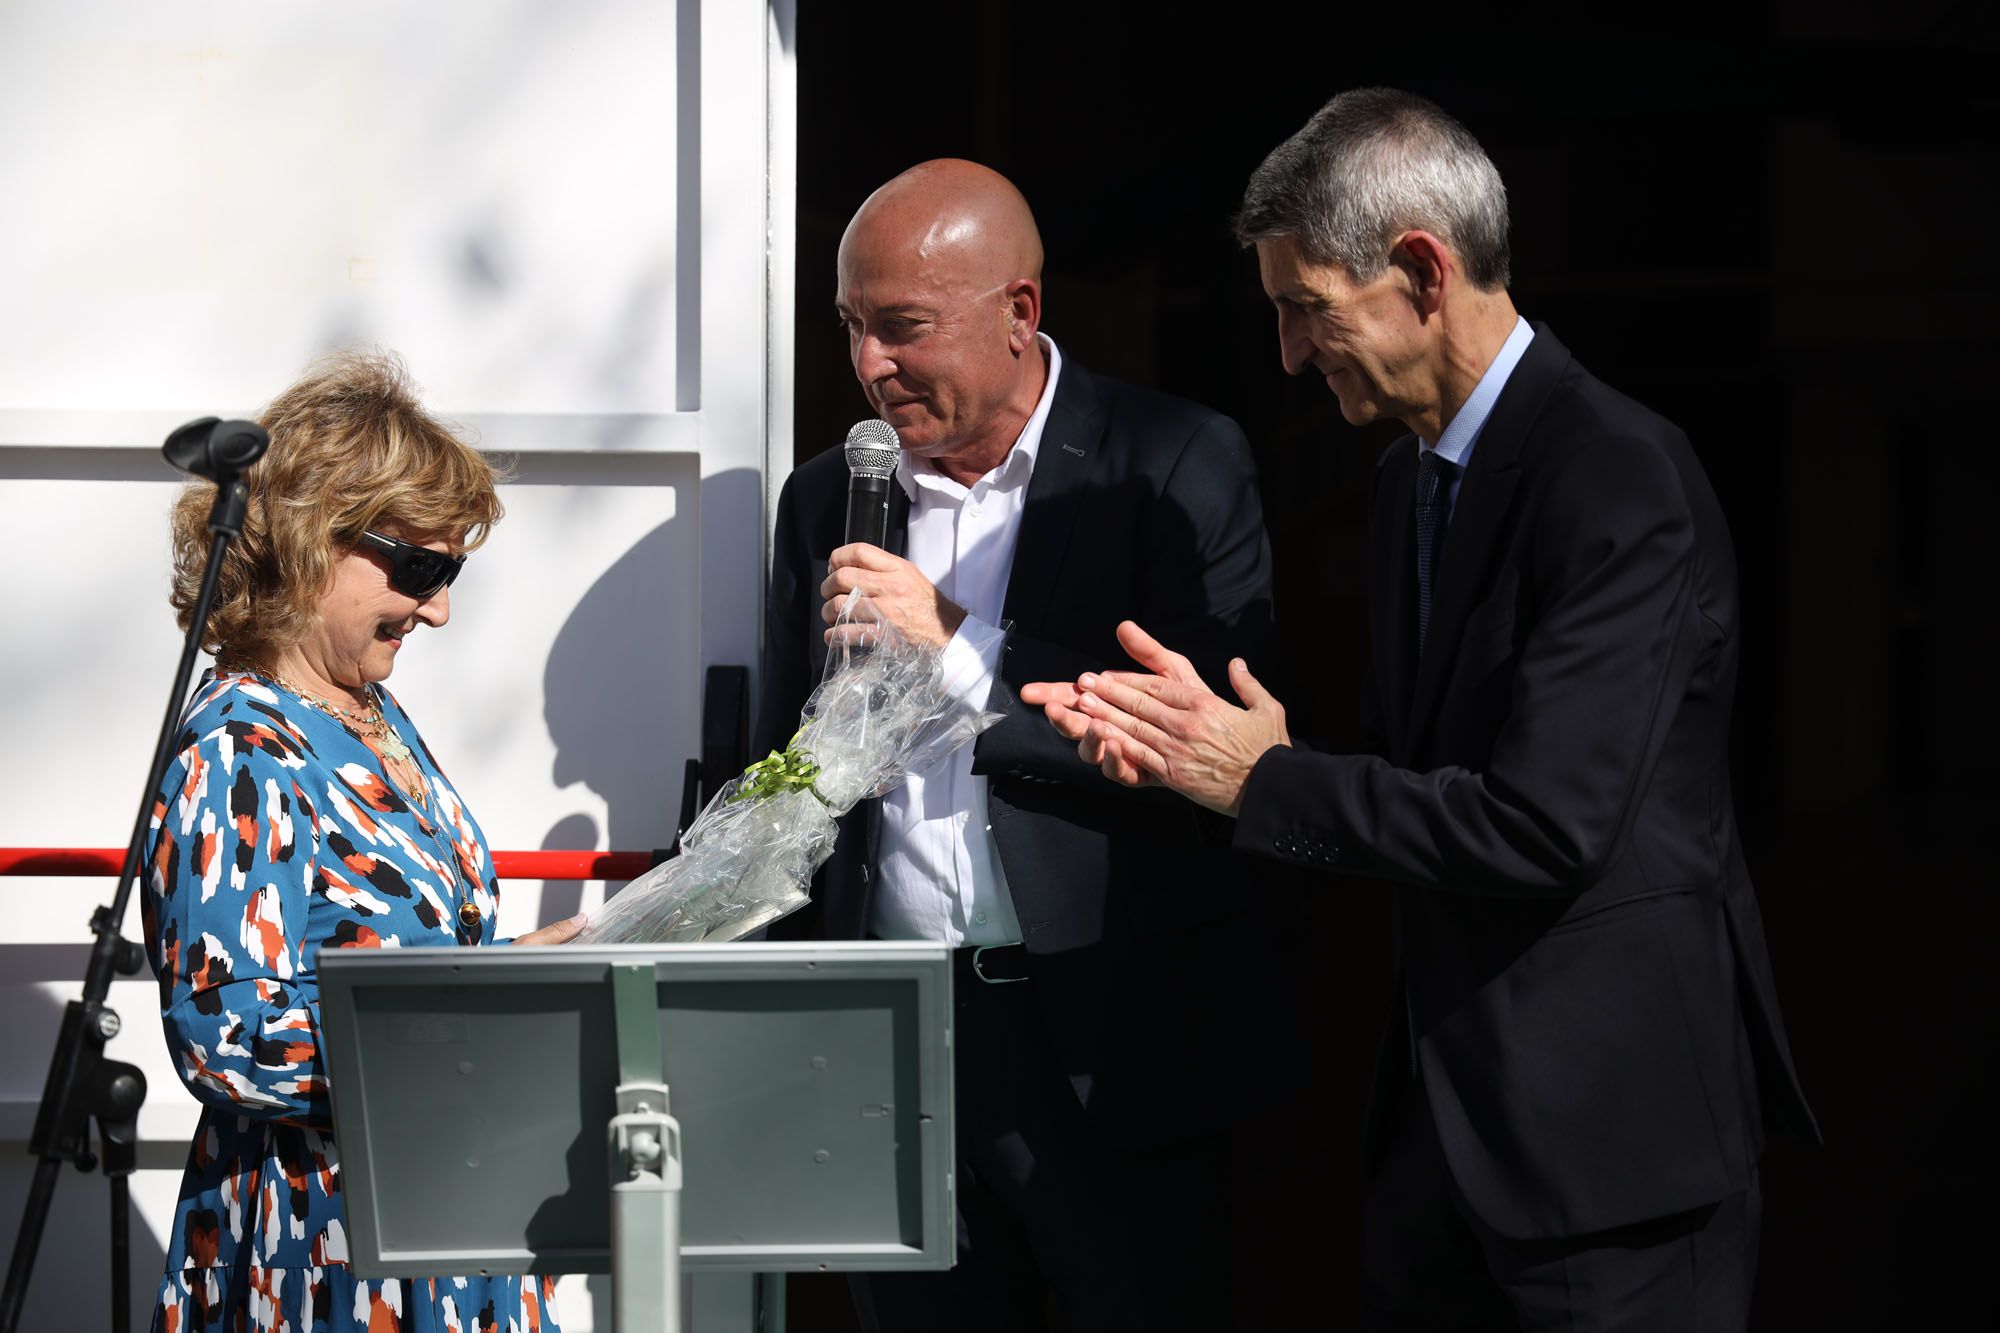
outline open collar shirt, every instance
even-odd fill
[[[1023,938],[989,823],[987,778],[972,774],[972,746],[968,744],[884,797],[870,929],[878,938],[936,940],[955,946],[1016,944]],[[997,675],[1003,643],[1001,620],[1027,491],[1062,367],[1061,355],[1053,339],[1037,334],[1048,361],[1047,379],[1038,403],[1005,460],[968,488],[946,477],[925,461],[902,454],[895,476],[910,500],[907,557],[944,597],[965,610],[966,618],[943,653],[946,682],[954,696],[985,706]]]
[[[1517,323],[1463,405],[1444,428],[1435,444],[1418,437],[1419,454],[1434,452],[1441,458],[1456,465],[1448,490],[1447,515],[1454,509],[1466,468],[1469,464],[1479,436],[1501,392],[1534,337],[1533,328],[1523,317],[1517,316]]]

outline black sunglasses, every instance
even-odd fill
[[[363,531],[360,540],[386,555],[389,563],[388,581],[395,590],[413,598],[425,600],[451,584],[461,571],[466,556],[445,553],[370,531]]]

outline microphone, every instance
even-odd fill
[[[887,541],[889,489],[900,454],[900,441],[893,427],[877,418],[856,423],[849,431],[844,451],[850,474],[844,543],[864,542],[881,548]]]
[[[172,432],[163,446],[163,455],[175,468],[224,484],[262,457],[269,444],[268,433],[256,423],[240,420],[221,421],[214,417],[206,417],[186,424]]]

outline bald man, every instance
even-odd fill
[[[1263,932],[1284,932],[1191,807],[1120,789],[1015,695],[1021,682],[1071,677],[1114,651],[1117,621],[1143,607],[1218,684],[1232,655],[1262,660],[1270,625],[1270,564],[1249,448],[1235,423],[1198,405],[1097,377],[1064,355],[1042,327],[1042,245],[1026,201],[1004,177],[968,161],[932,161],[910,169],[867,198],[839,245],[835,303],[869,408],[897,429],[902,445],[886,549],[842,544],[847,474],[840,449],[811,458],[788,479],[778,506],[757,752],[784,745],[824,664],[830,627],[845,597],[859,588],[911,639],[937,646],[968,695],[1005,717],[972,747],[850,815],[808,909],[776,934],[945,941],[957,956],[958,1267],[951,1273],[870,1277],[856,1286],[864,1322],[880,1330],[1042,1329],[1052,1299],[1070,1330],[1228,1327],[1220,1140],[1223,1117],[1272,1087],[1288,1009],[1252,974]],[[1005,628],[1004,648],[977,646]]]

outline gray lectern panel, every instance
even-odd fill
[[[616,1067],[610,995],[600,983],[513,986],[364,984],[353,993],[352,1036],[367,1050],[361,1103],[343,1097],[336,1105],[336,1142],[349,1143],[348,1111],[364,1121],[373,1199],[368,1218],[383,1256],[429,1254],[449,1235],[453,1251],[502,1253],[526,1249],[581,1259],[608,1248],[608,1219],[602,1201],[607,1169],[604,1127],[614,1112],[613,1089],[601,1072]],[[352,1165],[344,1151],[350,1226],[359,1231]],[[588,1264],[553,1271],[602,1271]]]
[[[665,1077],[688,1152],[683,1199],[683,1253],[695,1268],[703,1251],[747,1244],[809,1246],[837,1234],[864,1243],[920,1247],[921,1119],[916,1067],[895,1057],[915,1043],[916,997],[909,985],[872,980],[793,982],[804,994],[792,996],[725,982],[663,984],[661,1014]],[[717,1166],[752,1159],[760,1164],[752,1173]]]
[[[650,963],[656,980],[662,1069],[682,1141],[681,1253],[686,1267],[760,1270],[942,1268],[951,1263],[949,955],[938,945],[729,945],[457,950],[327,951],[320,956],[324,1031],[356,1273],[371,1277],[488,1271],[599,1272],[608,1269],[607,1130],[620,1068],[610,965]]]

